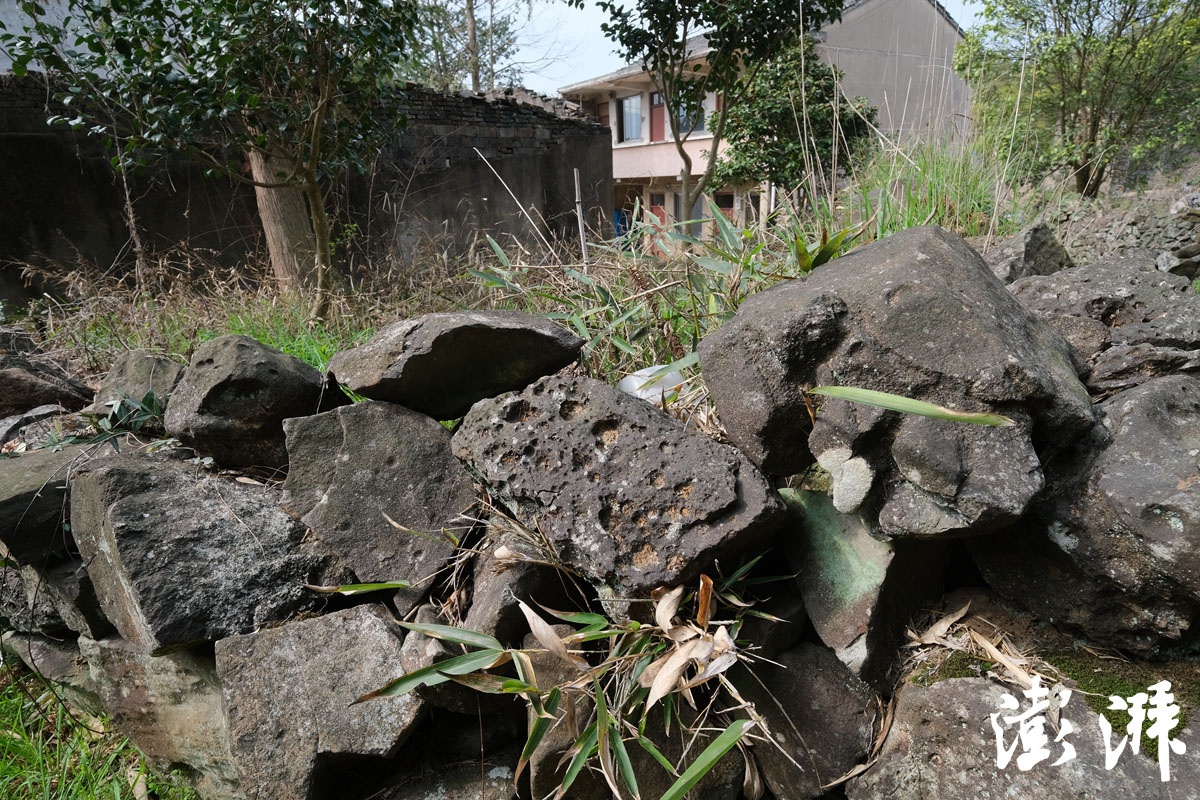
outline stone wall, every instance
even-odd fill
[[[423,244],[436,239],[438,252],[464,253],[489,234],[500,240],[511,235],[532,243],[538,240],[523,210],[536,220],[540,234],[573,239],[576,235],[573,167],[580,169],[584,205],[593,228],[602,225],[612,180],[607,128],[506,99],[492,101],[476,96],[448,95],[408,85],[388,113],[407,117],[367,176],[348,176],[330,191],[337,211],[334,233],[344,239],[342,252],[360,272],[396,267],[407,269],[419,256]],[[75,264],[82,260],[106,267],[129,256],[120,183],[99,140],[44,124],[48,115],[66,111],[52,100],[43,78],[0,74],[0,233],[1,285],[15,282],[15,263]],[[134,177],[132,187],[138,218],[153,249],[185,244],[231,267],[258,252],[260,233],[252,190],[229,179],[206,177],[203,164],[177,160]]]

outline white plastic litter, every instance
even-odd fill
[[[655,403],[665,400],[669,402],[674,400],[689,387],[687,382],[679,372],[668,370],[668,365],[655,365],[633,372],[621,379],[618,385],[618,389],[633,396]]]

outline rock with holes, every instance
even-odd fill
[[[343,564],[353,571],[359,583],[406,580],[414,586],[399,593],[396,599],[402,615],[416,604],[455,552],[454,542],[462,539],[470,528],[476,497],[473,481],[451,451],[451,434],[432,418],[391,403],[368,401],[318,415],[288,420],[284,423],[290,466],[282,497],[285,507],[299,515],[328,552],[337,553]]]
[[[118,637],[95,640],[81,636],[78,649],[88,665],[91,683],[115,729],[135,743],[153,767],[165,774],[174,771],[195,788],[200,797],[216,800],[245,800],[231,753],[229,731],[222,708],[221,688],[211,653],[184,651],[153,657],[137,646]]]
[[[368,773],[372,759],[390,758],[405,741],[424,712],[424,703],[413,692],[351,705],[357,699],[398,677],[403,631],[379,605],[359,607],[223,640],[216,644],[216,666],[223,690],[233,751],[246,800],[291,800],[295,798],[355,796],[349,786],[327,783],[329,769]]]
[[[1044,484],[1041,459],[1095,424],[1088,396],[1076,375],[1069,347],[1061,335],[1015,301],[983,261],[963,240],[939,228],[913,228],[852,252],[801,280],[791,281],[748,298],[732,321],[703,341],[699,349],[707,385],[723,423],[734,443],[768,474],[789,476],[817,460],[830,466],[835,500],[842,511],[872,510],[871,526],[890,536],[975,536],[1017,521]],[[969,411],[994,411],[1013,419],[1012,427],[977,426],[900,414],[842,400],[820,399],[820,413],[813,415],[815,399],[804,392],[817,385],[838,385],[878,390]]]
[[[1154,379],[1121,393],[1100,405],[1104,428],[1080,445],[1080,453],[1038,506],[1037,523],[970,543],[975,560],[991,586],[1041,616],[1072,625],[1101,644],[1153,655],[1200,650],[1200,426],[1200,380],[1186,375]]]
[[[1072,694],[1061,710],[1060,719],[1070,722],[1072,729],[1060,726],[1061,742],[1046,713],[1045,748],[1023,747],[1016,741],[1018,730],[1003,717],[1028,712],[1033,702],[1020,690],[985,678],[955,678],[924,687],[905,682],[898,690],[893,721],[874,765],[847,785],[848,800],[871,800],[888,797],[934,800],[976,800],[983,797],[1018,797],[1024,800],[1058,800],[1069,797],[1120,800],[1133,797],[1157,800],[1193,800],[1198,797],[1193,747],[1200,745],[1193,736],[1186,736],[1187,755],[1172,755],[1169,760],[1170,782],[1162,782],[1158,763],[1145,754],[1127,749],[1109,769],[1105,752],[1116,743],[1103,741],[1098,717],[1078,691]],[[998,765],[998,747],[1016,749],[1008,761]],[[1006,710],[1001,704],[1007,694],[1020,710]],[[1125,730],[1119,727],[1112,737],[1118,740]],[[992,719],[1001,727],[999,743]]]
[[[326,382],[320,373],[300,360],[242,335],[228,335],[207,342],[197,348],[183,377],[174,390],[165,418],[167,433],[226,467],[278,469],[288,465],[283,419],[315,414],[349,402],[345,395]]]
[[[1186,278],[1157,271],[1151,259],[1134,256],[1107,258],[1093,265],[1065,270],[1049,276],[1028,277],[1013,283],[1010,289],[1019,301],[1071,337],[1082,321],[1105,326],[1108,335],[1094,346],[1078,348],[1089,364],[1088,387],[1095,393],[1106,394],[1129,388],[1154,377],[1185,372],[1200,373],[1200,298]]]
[[[688,430],[667,414],[610,386],[588,378],[552,377],[540,380],[522,392],[480,402],[468,414],[453,439],[457,454],[487,482],[494,496],[506,505],[528,528],[544,537],[544,549],[599,587],[603,598],[644,598],[652,588],[692,580],[715,559],[757,553],[784,518],[784,507],[763,476],[736,450]]]
[[[984,255],[990,269],[1005,283],[1009,284],[1018,279],[1032,275],[1049,275],[1075,266],[1068,253],[1045,223],[1039,223],[998,244]]]
[[[872,537],[868,526],[857,514],[838,513],[829,496],[821,492],[784,490],[780,492],[794,512],[793,530],[781,541],[808,615],[819,637],[856,676],[883,687],[911,616],[941,590],[947,558],[944,542],[900,539],[886,542]]]
[[[584,341],[560,326],[542,317],[510,311],[476,311],[430,314],[392,324],[363,345],[335,355],[328,367],[339,383],[366,397],[395,402],[438,419],[455,419],[462,416],[478,400],[521,389],[541,377],[555,372],[577,360]]]
[[[248,631],[266,623],[287,618],[314,605],[315,597],[303,584],[328,582],[323,570],[328,559],[303,542],[305,526],[278,508],[278,489],[206,475],[193,464],[162,458],[131,455],[110,459],[79,474],[73,482],[72,529],[101,607],[123,637],[138,647],[155,654]]]

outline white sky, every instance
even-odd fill
[[[528,44],[523,48],[520,58],[525,62],[525,86],[553,97],[560,87],[606,74],[624,66],[624,62],[612,53],[612,43],[600,32],[600,24],[607,18],[589,2],[584,10],[571,8],[562,0],[535,0],[526,36]],[[941,0],[942,4],[962,28],[971,28],[981,8],[978,0]]]

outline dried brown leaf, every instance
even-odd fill
[[[656,623],[661,630],[668,631],[674,626],[673,619],[677,611],[683,595],[684,590],[682,586],[678,586],[662,595],[656,602],[654,615]]]
[[[711,578],[703,574],[700,577],[700,585],[697,597],[697,607],[696,622],[701,629],[706,629],[711,619],[713,592],[713,582]]]
[[[968,613],[971,603],[970,599],[959,608],[941,617],[926,629],[917,639],[921,644],[933,644],[942,639],[953,625],[964,617]]]

